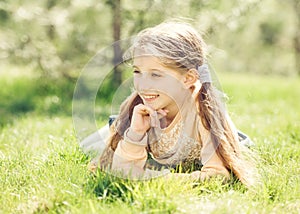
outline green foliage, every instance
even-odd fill
[[[273,22],[267,22],[261,23],[260,27],[261,31],[261,37],[263,41],[266,45],[272,45],[276,44],[276,43],[280,37],[280,34],[282,30],[282,25],[284,25],[280,22],[276,22],[272,21]]]
[[[121,13],[122,22],[121,31],[121,38],[128,38],[143,29],[169,19],[184,17],[194,25],[196,29],[204,33],[212,60],[218,70],[251,72],[256,73],[279,73],[285,75],[296,75],[296,69],[293,56],[293,42],[297,27],[297,19],[293,6],[288,2],[273,1],[269,0],[261,1],[256,0],[238,1],[222,1],[218,0],[210,1],[203,0],[199,1],[194,0],[170,2],[165,0],[161,1],[128,1],[122,0],[121,4],[122,8]],[[80,71],[88,61],[99,50],[113,43],[111,5],[114,5],[114,1],[66,1],[44,0],[42,1],[2,1],[0,5],[1,38],[0,47],[0,58],[7,60],[14,64],[30,64],[36,67],[43,77],[74,79],[78,76]],[[281,59],[274,62],[274,58]]]
[[[95,53],[112,42],[111,15],[108,4],[103,1],[67,1],[45,0],[43,1],[0,1],[0,59],[16,65],[17,69],[1,67],[0,90],[0,212],[11,213],[175,213],[299,213],[300,170],[300,125],[299,102],[300,92],[299,79],[295,78],[295,70],[293,60],[293,40],[297,21],[293,15],[295,9],[287,2],[266,0],[262,1],[205,1],[165,1],[122,1],[122,38],[133,35],[142,29],[159,23],[168,18],[188,17],[197,30],[205,32],[204,36],[209,46],[210,60],[218,71],[234,71],[231,73],[218,73],[225,91],[229,96],[228,108],[237,127],[249,135],[256,144],[254,151],[258,156],[258,166],[262,184],[248,191],[240,183],[233,180],[225,184],[221,180],[215,179],[202,183],[193,183],[175,179],[156,179],[145,182],[134,182],[113,177],[99,171],[93,175],[86,169],[90,159],[85,156],[79,148],[72,125],[71,104],[76,79],[80,70]],[[95,112],[99,125],[105,124],[110,113],[110,104],[117,96],[124,97],[128,92],[114,86],[111,73],[102,84],[96,99]],[[288,78],[257,75],[275,73],[292,77]],[[130,70],[124,69],[123,78],[129,78]]]
[[[101,33],[102,39],[99,39],[99,32],[109,32],[102,27],[98,20],[106,20],[98,14],[104,15],[107,14],[101,3],[94,2],[93,5],[77,2],[77,4],[66,1],[61,2],[57,1],[47,1],[43,1],[26,3],[19,5],[19,3],[5,2],[1,4],[4,11],[11,14],[10,19],[5,20],[1,19],[6,24],[1,28],[1,32],[5,35],[5,39],[1,42],[1,51],[13,64],[31,64],[39,68],[43,76],[60,78],[61,77],[73,78],[77,76],[79,71],[88,60],[91,57],[100,49],[104,39],[110,35]],[[99,31],[95,31],[95,25],[99,26]]]
[[[57,80],[53,81],[49,80],[43,80],[38,78],[22,77],[18,77],[10,79],[6,77],[0,79],[0,83],[2,87],[0,91],[0,111],[1,115],[0,120],[0,127],[8,123],[13,122],[13,119],[25,113],[32,112],[43,115],[53,115],[60,114],[71,115],[71,102],[73,95],[74,87],[74,83],[68,82],[64,80],[62,81]]]

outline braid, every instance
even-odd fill
[[[216,91],[210,83],[203,83],[198,93],[197,97],[199,105],[199,114],[204,128],[210,132],[211,138],[213,144],[217,154],[222,161],[226,168],[231,172],[243,183],[247,186],[250,186],[252,183],[252,176],[250,176],[248,170],[249,170],[247,161],[242,158],[242,156],[237,138],[236,138],[227,118],[226,117],[225,106],[217,95]]]

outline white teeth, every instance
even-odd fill
[[[156,95],[144,95],[144,98],[147,99],[151,99],[156,98]]]

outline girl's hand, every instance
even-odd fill
[[[158,127],[160,126],[159,121],[159,119],[167,115],[168,111],[160,109],[161,110],[156,111],[150,107],[143,104],[138,104],[140,105],[135,106],[133,112],[130,128],[135,132],[142,135],[146,133],[150,128],[151,127]]]

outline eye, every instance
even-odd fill
[[[134,70],[133,73],[136,74],[140,74],[141,72],[137,70]]]
[[[162,75],[156,73],[152,73],[151,76],[154,77],[161,77]]]

